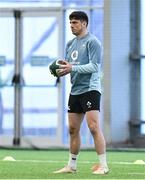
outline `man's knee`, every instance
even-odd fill
[[[70,135],[74,135],[78,133],[79,133],[79,132],[78,128],[74,127],[75,126],[70,126],[69,129],[69,133]]]
[[[92,135],[96,135],[99,134],[99,128],[96,124],[92,123],[93,124],[89,125],[89,128]]]

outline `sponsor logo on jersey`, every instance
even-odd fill
[[[73,61],[76,61],[78,57],[78,52],[79,51],[75,50],[71,53],[71,57]]]
[[[70,63],[73,65],[77,65],[81,63],[77,61],[78,57],[78,52],[79,51],[75,50],[71,53],[72,62]]]

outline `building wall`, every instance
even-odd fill
[[[122,142],[128,140],[129,136],[129,131],[128,122],[130,118],[130,97],[129,93],[130,89],[129,84],[129,76],[130,68],[129,64],[130,42],[130,0],[124,0],[120,1],[116,0],[105,0],[104,29],[104,103],[104,131],[107,143],[113,142],[111,143]]]

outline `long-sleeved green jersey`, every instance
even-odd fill
[[[66,57],[65,57],[68,62],[72,64],[71,81],[72,85],[71,92],[72,95],[76,95],[81,94],[88,91],[95,90],[99,91],[101,94],[101,84],[100,75],[101,71],[102,55],[102,47],[100,41],[93,35],[89,33],[84,36],[85,37],[79,38],[75,37],[75,38],[68,42],[66,48]]]

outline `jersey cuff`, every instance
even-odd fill
[[[74,66],[72,66],[72,71],[75,72],[77,71],[77,66],[72,65]]]

